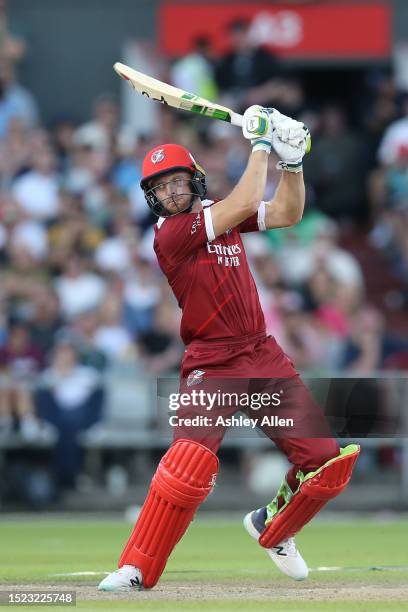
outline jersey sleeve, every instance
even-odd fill
[[[238,225],[238,229],[240,233],[246,233],[258,231],[266,231],[266,227],[265,216],[266,215],[265,202],[261,201],[257,212],[252,215],[246,219]]]
[[[157,254],[162,256],[170,265],[175,265],[181,262],[190,256],[193,252],[207,243],[215,239],[210,208],[206,207],[200,212],[196,214],[180,214],[174,217],[164,219],[156,225],[155,234],[154,248]]]

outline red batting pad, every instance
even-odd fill
[[[137,566],[142,571],[144,588],[151,588],[157,583],[165,567],[167,560],[173,549],[188,527],[198,506],[204,501],[213,486],[218,469],[219,461],[215,454],[204,446],[194,441],[182,439],[175,441],[161,460],[154,476],[146,499],[133,531],[121,555],[118,566],[120,567],[126,564]]]
[[[272,520],[265,528],[259,539],[259,543],[266,548],[270,548],[295,535],[313,518],[328,501],[341,493],[349,483],[354,465],[361,450],[357,445],[356,450],[344,455],[340,455],[322,468],[312,477],[303,482],[288,504],[274,516]]]

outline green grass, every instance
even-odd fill
[[[124,612],[132,610],[152,610],[159,611],[163,610],[176,612],[180,610],[191,612],[206,611],[211,612],[215,610],[225,612],[235,612],[239,611],[252,612],[277,612],[301,612],[311,610],[318,612],[371,612],[404,611],[408,610],[408,604],[387,601],[381,602],[308,602],[290,601],[273,603],[260,601],[232,601],[208,602],[203,601],[189,602],[168,602],[162,601],[144,601],[138,604],[132,601],[114,603],[110,601],[103,601],[97,602],[93,601],[80,603],[73,607],[18,606],[18,610],[31,610],[31,612],[64,612],[80,610],[85,610],[89,612],[104,610]]]
[[[130,596],[128,601],[113,601],[99,600],[77,602],[77,609],[84,610],[227,610],[370,610],[408,610],[408,603],[391,601],[384,594],[384,601],[364,601],[364,593],[359,601],[313,601],[308,596],[308,589],[323,586],[345,588],[380,586],[386,588],[400,586],[406,587],[408,580],[408,564],[407,545],[408,521],[380,522],[369,519],[360,519],[345,523],[314,522],[297,537],[297,543],[311,568],[322,566],[342,566],[343,570],[331,572],[312,572],[307,582],[298,585],[282,575],[259,546],[243,531],[239,520],[231,521],[214,520],[199,516],[178,546],[167,567],[160,584],[184,583],[216,585],[221,584],[243,587],[250,585],[270,586],[272,601],[238,600],[185,601],[153,600],[135,601],[135,596]],[[0,525],[0,580],[3,590],[9,584],[58,585],[62,588],[74,588],[81,584],[97,584],[102,577],[102,572],[115,569],[118,556],[132,527],[121,520],[79,519],[71,520],[4,520]],[[281,589],[305,592],[301,601],[295,597],[273,601],[273,594]],[[52,577],[51,574],[75,572],[90,571],[101,572],[101,577]],[[369,570],[375,566],[401,566],[400,570]],[[68,610],[62,606],[42,608],[35,606],[30,610]]]

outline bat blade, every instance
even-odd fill
[[[134,89],[139,93],[151,99],[178,109],[196,113],[210,118],[222,120],[238,126],[242,126],[242,115],[234,112],[228,108],[205,99],[168,84],[137,71],[117,61],[114,65],[114,69],[120,77],[129,82]]]

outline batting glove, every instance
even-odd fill
[[[272,142],[272,128],[269,111],[261,106],[257,105],[254,105],[245,110],[243,117],[242,131],[245,138],[251,140],[252,151],[261,150],[265,151],[269,154],[271,150]]]
[[[302,123],[282,114],[275,109],[269,109],[273,129],[272,140],[272,145],[276,153],[281,159],[277,165],[278,169],[294,172],[302,172],[302,161],[305,154],[311,150],[311,137],[308,128]]]

